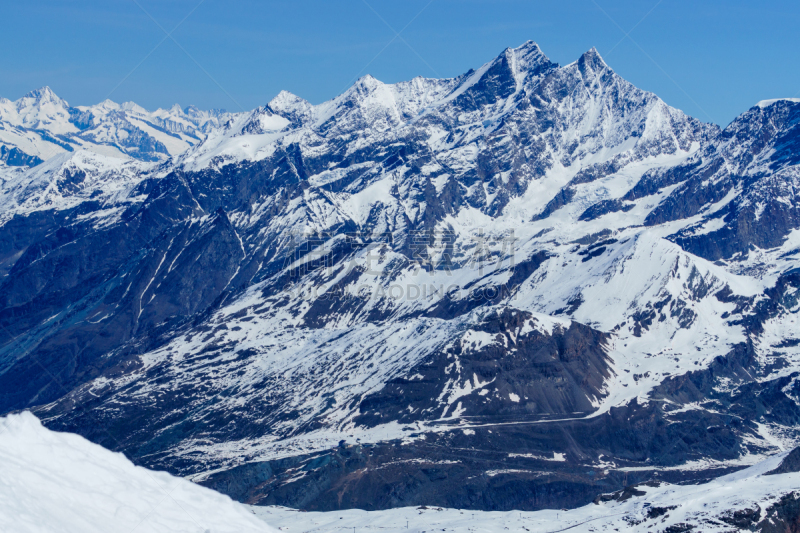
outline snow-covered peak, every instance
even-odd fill
[[[259,108],[252,112],[251,118],[242,129],[241,134],[273,134],[279,132],[285,128],[290,124],[290,120],[280,115],[273,113],[267,105]]]
[[[33,90],[26,94],[22,99],[30,98],[42,102],[58,102],[56,103],[66,102],[59,97],[51,90],[49,86],[45,86],[38,89]]]
[[[415,114],[419,105],[436,104],[453,86],[453,79],[435,79],[420,77],[416,77],[411,80],[391,84],[385,83],[368,74],[359,79],[341,95],[316,107],[321,113],[332,104],[339,106],[350,107],[352,103],[361,107],[376,106],[394,110],[402,114],[410,112]],[[409,106],[415,109],[407,109]]]
[[[594,47],[582,54],[577,63],[583,69],[589,69],[595,72],[603,71],[610,68],[606,63],[596,48]]]
[[[105,99],[105,100],[93,106],[79,106],[78,109],[83,110],[96,111],[103,114],[113,111],[119,110],[121,106],[117,103],[109,99]]]
[[[0,120],[16,126],[32,129],[43,129],[55,134],[63,134],[77,131],[76,127],[70,123],[69,103],[59,97],[48,87],[43,87],[30,92],[10,105],[0,106]]]
[[[283,90],[268,103],[267,107],[276,113],[286,117],[295,122],[303,122],[310,114],[313,108],[312,104],[296,95],[284,90]]]
[[[316,124],[320,126],[324,124],[326,130],[332,129],[338,132],[350,131],[354,129],[362,130],[370,126],[375,127],[382,131],[398,125],[401,121],[401,114],[398,108],[393,86],[385,84],[370,75],[365,75],[359,79],[341,95],[315,107],[314,117]]]
[[[505,51],[506,55],[514,58],[514,70],[517,72],[523,72],[537,69],[543,65],[551,65],[549,58],[543,52],[536,42],[529,40],[522,45],[516,48],[510,48]]]
[[[148,112],[146,109],[131,101],[123,103],[120,107],[122,110],[139,114],[147,114]],[[178,112],[180,112],[180,108],[178,105]]]
[[[536,42],[532,40],[529,40],[519,46],[514,48],[508,48],[519,58],[534,57],[538,58],[539,57],[549,60]]]
[[[393,99],[390,95],[389,86],[368,74],[361,77],[342,94],[331,101],[334,105],[339,106],[350,107],[354,104],[359,106],[376,104],[383,105],[394,105]],[[323,103],[321,107],[326,106]]]
[[[116,112],[126,112],[141,115],[145,115],[149,113],[148,111],[134,102],[130,101],[124,102],[120,104],[108,99],[107,99],[100,103],[92,106],[79,106],[78,109],[82,111],[88,111],[98,118]]]
[[[277,111],[292,110],[296,109],[300,107],[310,106],[311,104],[304,99],[286,90],[282,90],[267,104],[273,109]]]
[[[599,152],[596,163],[642,145],[641,154],[690,149],[696,127],[683,128],[689,117],[667,106],[654,95],[641,90],[619,77],[606,64],[594,47],[575,62],[562,68],[549,60],[536,42],[528,41],[515,48],[509,48],[479,68],[456,78],[434,79],[419,77],[399,83],[385,83],[368,74],[360,78],[340,96],[315,106],[293,94],[283,91],[256,112],[242,130],[226,135],[228,140],[215,139],[213,151],[230,155],[252,153],[253,142],[234,139],[240,133],[255,134],[262,132],[271,136],[259,140],[258,146],[283,142],[284,135],[274,137],[276,132],[297,131],[287,143],[306,138],[310,143],[318,135],[327,138],[352,134],[364,138],[363,143],[377,142],[390,131],[401,136],[418,127],[424,138],[433,132],[428,124],[432,122],[458,128],[473,124],[465,136],[454,137],[454,143],[466,143],[485,134],[491,124],[499,124],[507,118],[523,123],[536,122],[526,102],[534,95],[537,102],[560,117],[554,126],[560,138],[551,140],[557,153],[578,141],[577,151],[572,146],[569,159]],[[288,119],[291,126],[269,119],[270,112]],[[209,144],[197,150],[202,153],[210,148]],[[565,163],[565,152],[556,156]],[[237,145],[222,148],[228,141]],[[271,148],[257,153],[273,153]]]
[[[759,101],[756,106],[763,109],[768,107],[774,104],[781,102],[800,103],[800,98],[780,98],[776,99],[771,99]]]
[[[733,172],[743,174],[761,174],[780,161],[780,165],[797,164],[798,158],[794,143],[798,130],[798,117],[800,113],[800,99],[792,98],[782,98],[762,101],[734,119],[722,132],[719,143],[715,148],[715,155],[726,161],[726,166],[721,172]],[[708,162],[717,160],[709,157]]]
[[[509,69],[509,70],[519,88],[526,78],[538,75],[545,70],[556,66],[542,51],[538,44],[529,40],[522,45],[516,48],[507,48],[503,53],[481,69],[482,70],[492,71],[491,67],[498,66]]]
[[[86,150],[79,150],[71,152],[63,152],[30,169],[18,169],[14,172],[6,172],[0,175],[0,224],[16,215],[50,209],[68,209],[90,199],[103,203],[114,203],[119,199],[123,199],[128,191],[141,180],[143,175],[152,165],[128,158],[108,157]]]
[[[363,88],[366,90],[373,90],[378,87],[385,84],[368,73],[358,79],[355,83],[353,87]]]

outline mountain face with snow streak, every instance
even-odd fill
[[[77,432],[146,465],[189,477],[245,502],[312,509],[383,508],[423,505],[493,510],[578,507],[605,493],[657,476],[680,483],[722,475],[795,445],[800,437],[798,311],[800,220],[797,216],[796,101],[762,102],[724,128],[702,123],[617,76],[593,48],[568,66],[555,65],[530,41],[461,76],[385,84],[367,75],[338,97],[315,106],[285,91],[252,112],[235,115],[208,130],[201,142],[165,160],[123,161],[83,149],[0,172],[0,411],[31,408],[52,428]],[[111,139],[114,120],[133,120],[138,110],[106,104],[91,139]]]
[[[168,110],[160,109],[152,113],[131,102],[120,104],[107,100],[97,105],[72,107],[47,86],[29,93],[16,101],[0,98],[0,159],[7,167],[33,166],[60,154],[84,150],[115,158],[132,158],[143,161],[163,161],[186,150],[202,141],[210,130],[219,127],[236,115],[217,110],[202,111],[192,106],[182,110],[177,104]]]

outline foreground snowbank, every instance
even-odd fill
[[[643,486],[609,496],[606,501],[567,511],[507,512],[483,512],[451,509],[411,507],[370,512],[357,510],[323,513],[298,511],[280,507],[252,507],[258,516],[283,530],[301,532],[312,531],[320,533],[379,530],[383,533],[398,533],[445,532],[449,533],[548,532],[564,531],[577,532],[686,532],[690,531],[727,532],[738,530],[769,531],[795,531],[787,528],[800,520],[800,486],[800,473],[795,472],[775,475],[764,475],[778,466],[787,454],[783,452],[749,468],[701,485],[673,485],[665,483]]]
[[[35,416],[28,412],[0,419],[0,530],[17,533],[40,532],[90,533],[129,532],[245,533],[274,531],[243,506],[218,493],[165,473],[151,471],[134,465],[121,454],[109,451],[77,435],[48,431]]]

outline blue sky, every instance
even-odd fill
[[[760,99],[800,96],[800,5],[796,1],[570,0],[554,1],[486,0],[241,0],[32,0],[4,3],[4,28],[0,35],[0,95],[15,100],[31,89],[47,85],[73,105],[91,105],[108,97],[116,101],[134,101],[147,108],[194,104],[202,108],[250,109],[263,104],[284,88],[317,104],[340,93],[359,76],[368,73],[388,83],[417,77],[452,77],[479,66],[509,47],[534,39],[554,62],[569,64],[594,45],[618,74],[695,117],[724,125]]]

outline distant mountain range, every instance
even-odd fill
[[[6,165],[18,166],[35,165],[56,155],[81,149],[113,157],[129,156],[142,161],[161,161],[183,152],[202,141],[208,132],[236,116],[221,110],[202,111],[192,106],[182,110],[177,104],[168,110],[148,111],[132,102],[120,104],[108,100],[93,106],[72,107],[46,86],[27,94],[16,101],[0,98],[0,149],[5,154],[16,150],[12,156],[1,156]]]
[[[530,41],[458,77],[385,84],[367,75],[331,101],[315,105],[285,91],[252,112],[235,114],[174,109],[150,113],[132,104],[71,108],[46,89],[1,105],[0,236],[0,413],[30,408],[52,429],[73,431],[130,457],[135,463],[191,478],[243,502],[322,510],[349,508],[378,509],[416,505],[491,510],[578,507],[632,484],[652,480],[687,483],[726,474],[798,445],[800,424],[800,100],[761,101],[724,128],[696,120],[619,77],[593,48],[569,65],[558,66]]]

